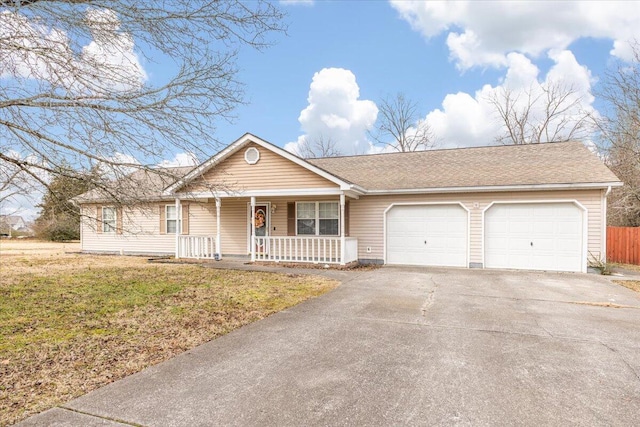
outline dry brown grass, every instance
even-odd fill
[[[640,267],[639,265],[627,264],[615,264],[616,267],[619,267],[623,269],[628,270],[640,272]]]
[[[628,280],[614,280],[613,282],[617,284],[628,288],[637,292],[640,292],[640,281]]]
[[[0,247],[0,425],[7,425],[169,358],[239,327],[334,288],[338,282],[314,276],[292,276],[267,273],[212,270],[199,265],[150,264],[143,257],[91,256],[67,252],[78,250],[45,244],[38,249],[25,242],[11,248],[3,241]]]
[[[0,255],[4,257],[25,255],[23,256],[35,256],[40,257],[50,255],[61,255],[67,253],[80,252],[80,242],[65,242],[61,243],[28,239],[0,239]]]

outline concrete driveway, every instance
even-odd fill
[[[640,296],[595,275],[408,268],[384,268],[365,272],[344,273],[344,284],[333,292],[250,325],[151,368],[27,420],[22,425],[142,426],[283,425],[638,425],[640,421]],[[616,304],[625,308],[605,307],[603,303]]]

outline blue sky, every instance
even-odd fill
[[[382,1],[334,2],[284,2],[280,5],[288,14],[288,34],[274,37],[274,46],[260,53],[245,48],[239,58],[240,78],[246,85],[246,99],[249,104],[236,109],[237,119],[233,124],[220,123],[218,137],[221,142],[231,142],[245,132],[251,132],[283,147],[304,137],[328,136],[337,142],[343,153],[363,152],[367,129],[371,129],[370,123],[354,123],[356,129],[340,132],[321,122],[322,113],[301,124],[298,117],[310,104],[307,100],[314,75],[328,68],[343,69],[344,73],[327,73],[326,80],[336,86],[325,90],[338,90],[345,73],[352,73],[360,94],[352,100],[352,115],[336,104],[337,115],[351,124],[358,113],[357,101],[379,102],[384,96],[402,92],[417,103],[423,120],[431,113],[430,125],[436,128],[442,148],[491,144],[498,125],[487,126],[494,118],[485,111],[465,114],[459,111],[483,110],[481,89],[486,85],[492,90],[504,83],[508,73],[519,74],[522,86],[536,80],[543,84],[552,68],[555,77],[576,85],[585,96],[584,107],[598,111],[603,106],[595,95],[600,85],[602,74],[610,62],[625,56],[622,48],[612,54],[615,40],[621,44],[634,37],[640,39],[640,3],[634,2],[487,2],[435,4],[404,2],[397,4]],[[324,115],[331,114],[331,105],[320,104]],[[449,94],[448,110],[442,105]],[[469,38],[474,38],[476,43],[463,43]],[[360,148],[355,150],[356,139],[361,141]],[[457,46],[452,40],[457,38],[463,40]],[[354,90],[345,83],[344,91]],[[455,127],[475,129],[464,131]]]

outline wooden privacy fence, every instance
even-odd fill
[[[607,227],[607,262],[613,262],[640,265],[640,227]]]

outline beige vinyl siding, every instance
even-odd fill
[[[206,182],[235,191],[252,190],[303,189],[312,188],[337,188],[336,184],[256,144],[248,144],[203,175]],[[250,147],[254,147],[260,151],[260,160],[254,165],[249,164],[244,160],[245,151]],[[196,181],[181,191],[190,192],[206,191],[207,187],[200,184]]]
[[[81,245],[82,251],[91,252],[142,254],[173,254],[175,250],[175,234],[160,234],[159,223],[159,212],[158,205],[154,205],[144,208],[122,208],[122,222],[123,230],[122,234],[108,233],[98,233],[96,227],[97,222],[95,218],[97,205],[84,205],[82,211],[84,216],[81,226]]]
[[[175,254],[175,234],[160,234],[160,206],[173,205],[172,201],[157,204],[141,209],[124,209],[122,235],[97,232],[95,214],[97,205],[83,205],[83,213],[88,216],[82,223],[82,250],[89,252],[144,254]],[[221,248],[223,255],[246,255],[248,251],[248,235],[249,231],[248,218],[250,198],[222,198],[221,203]],[[215,200],[204,203],[189,201],[189,235],[216,236],[216,209]],[[287,219],[286,210],[288,202],[303,201],[338,201],[337,196],[325,197],[310,197],[290,198],[281,197],[275,198],[258,199],[257,204],[269,203],[277,208],[271,216],[270,236],[287,236]]]
[[[236,255],[247,254],[247,229],[248,213],[246,199],[222,199],[221,210],[221,251],[223,254],[231,254]]]
[[[216,231],[216,217],[215,219],[216,210],[215,203],[199,203],[189,202],[189,234],[192,235],[208,236],[215,235]]]
[[[246,255],[248,251],[249,219],[250,198],[222,198],[221,203],[221,250],[223,255]],[[340,201],[337,196],[320,197],[309,196],[293,198],[285,197],[258,198],[255,205],[270,203],[271,209],[275,204],[275,212],[270,214],[270,226],[269,235],[274,236],[287,236],[287,203],[299,201]],[[211,235],[215,235],[215,202],[209,202],[209,209],[213,209],[211,220],[213,224]],[[191,221],[192,231],[196,221],[203,220],[199,218]]]
[[[350,236],[358,239],[359,259],[384,260],[384,212],[392,203],[408,203],[461,202],[470,212],[470,263],[483,263],[482,211],[492,202],[576,200],[588,210],[588,251],[596,257],[603,256],[602,190],[576,190],[571,191],[471,193],[420,195],[363,196],[358,199],[350,199]],[[175,253],[175,234],[159,234],[159,213],[158,204],[147,209],[133,211],[124,209],[123,235],[96,233],[95,219],[82,221],[82,250],[87,251],[138,253]],[[223,255],[246,255],[248,251],[248,238],[249,228],[248,217],[250,198],[221,198],[221,251]],[[287,203],[299,201],[339,201],[338,196],[306,196],[302,197],[272,197],[258,198],[256,204],[271,203],[271,207],[275,206],[275,212],[270,215],[270,236],[287,236]],[[210,199],[207,203],[190,202],[189,215],[189,234],[216,236],[216,209],[214,200]],[[96,205],[85,205],[82,212],[95,217]],[[371,247],[371,253],[366,252],[367,247]]]
[[[364,196],[351,202],[351,237],[358,237],[359,259],[365,259],[384,260],[384,211],[394,203],[461,202],[470,212],[470,263],[483,263],[482,211],[492,202],[564,200],[576,200],[588,210],[588,251],[596,256],[600,256],[602,252],[602,228],[601,205],[602,190],[577,190],[575,191],[514,192],[442,194],[422,195]],[[371,247],[371,253],[366,252],[367,247]]]
[[[84,216],[81,226],[81,247],[83,251],[90,252],[120,253],[129,254],[175,254],[175,233],[168,234],[160,232],[160,207],[175,204],[171,202],[164,202],[143,207],[122,209],[122,234],[108,233],[99,233],[96,227],[97,221],[95,217],[98,205],[83,205],[82,210]],[[208,210],[212,207],[207,204],[189,202],[189,234],[207,235],[215,234],[215,203],[213,207],[213,213]]]

